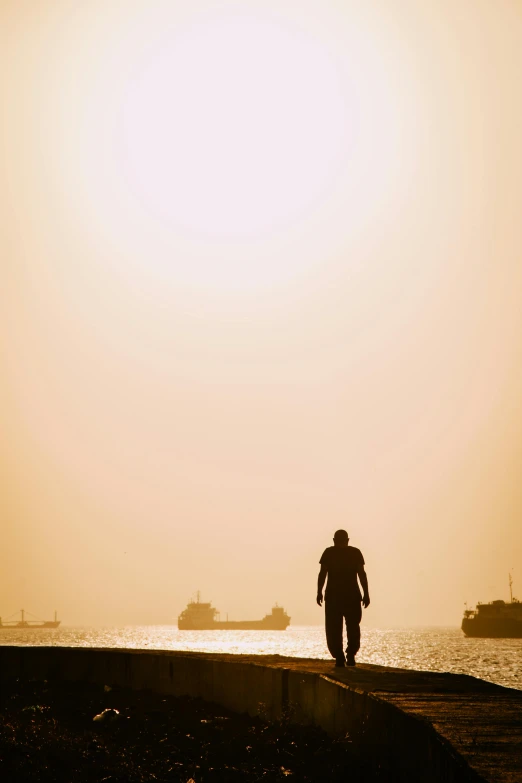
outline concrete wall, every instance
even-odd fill
[[[286,719],[296,723],[317,725],[332,735],[348,735],[366,757],[371,756],[375,764],[391,771],[390,779],[424,783],[455,783],[484,780],[469,768],[453,748],[438,735],[430,724],[373,695],[320,675],[253,663],[178,653],[83,648],[43,647],[0,647],[0,683],[7,678],[80,681],[150,690],[177,696],[186,695],[211,701],[235,711],[272,720]]]

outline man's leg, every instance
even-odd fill
[[[343,641],[343,615],[342,606],[338,606],[337,603],[327,599],[325,602],[325,625],[327,645],[331,656],[336,659],[336,663],[344,662]]]
[[[348,604],[345,610],[344,617],[346,625],[347,637],[347,650],[346,650],[348,665],[355,665],[355,656],[359,650],[360,646],[360,624],[362,617],[362,610],[360,601]]]

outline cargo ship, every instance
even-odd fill
[[[496,600],[485,604],[479,602],[474,610],[465,610],[461,628],[467,637],[486,638],[522,638],[522,602],[513,597],[511,575],[509,575],[510,601]]]
[[[22,618],[18,620],[13,620],[9,619],[4,622],[0,616],[0,630],[27,629],[49,629],[58,628],[61,621],[57,620],[57,612],[54,613],[54,620],[40,620],[36,619],[28,620],[24,618],[26,613],[23,608],[20,612]]]
[[[213,607],[211,603],[201,602],[199,591],[196,601],[191,600],[178,617],[178,630],[285,630],[290,623],[291,618],[287,614],[284,609],[276,604],[272,609],[272,612],[260,620],[242,621],[229,621],[227,615],[227,620],[221,621],[219,611]]]

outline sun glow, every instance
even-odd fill
[[[96,66],[82,62],[85,52],[76,54],[76,66],[84,82],[84,105],[76,118],[62,115],[63,127],[52,129],[59,156],[67,155],[69,176],[84,194],[90,239],[110,247],[112,256],[125,259],[125,269],[152,279],[236,290],[276,284],[305,270],[310,265],[342,251],[347,236],[360,232],[378,210],[392,187],[399,135],[396,111],[387,90],[389,78],[371,36],[365,39],[358,31],[338,42],[331,28],[328,33],[267,12],[229,10],[203,12],[177,20],[164,9],[163,25],[153,13],[145,25],[140,16],[130,16],[118,30],[117,40],[109,39],[99,51]]]
[[[127,173],[135,195],[155,216],[181,231],[211,239],[257,237],[283,229],[291,222],[303,219],[310,210],[316,209],[336,179],[350,136],[349,115],[334,64],[317,42],[267,23],[246,18],[211,22],[191,27],[151,58],[129,90],[122,119],[127,130],[125,152],[121,162]]]

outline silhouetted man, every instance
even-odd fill
[[[326,548],[320,560],[321,567],[318,579],[317,604],[321,607],[323,599],[323,589],[326,578],[328,578],[325,594],[325,621],[327,645],[332,656],[336,661],[336,667],[355,666],[355,658],[360,646],[360,624],[362,615],[361,604],[366,608],[370,605],[367,576],[364,569],[364,559],[359,549],[348,546],[349,537],[345,530],[337,530],[334,535],[334,546]],[[346,624],[347,639],[346,660],[343,649],[343,619]],[[363,597],[361,594],[357,576],[363,589]]]

